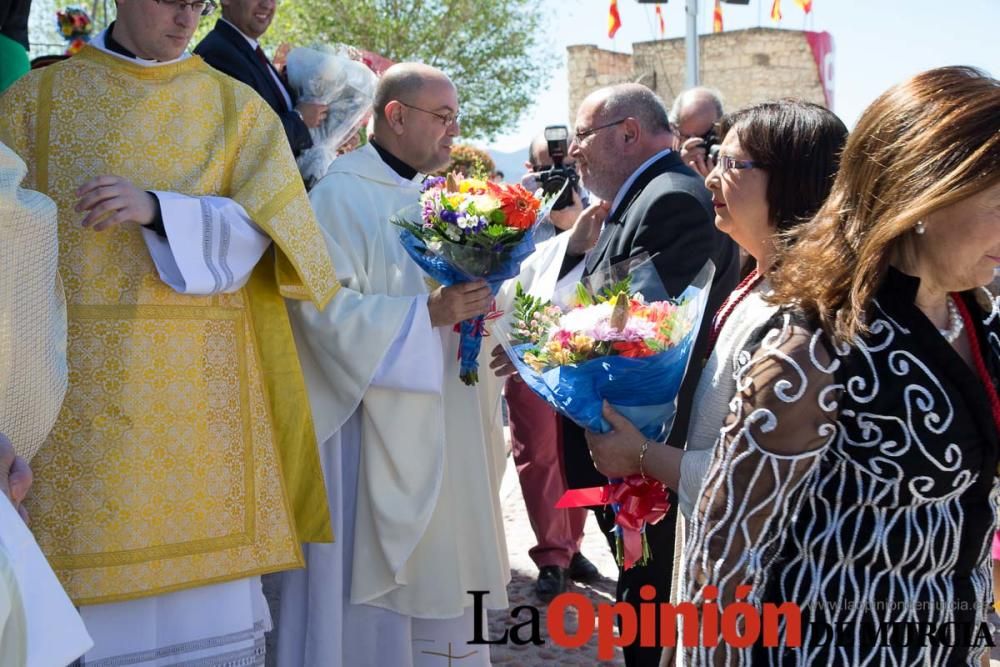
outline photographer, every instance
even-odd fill
[[[674,101],[669,115],[672,129],[676,139],[674,149],[680,152],[681,161],[703,177],[707,177],[715,165],[715,153],[718,149],[719,139],[716,134],[716,125],[723,115],[723,107],[721,97],[718,91],[704,87],[696,87],[681,92]]]
[[[566,590],[568,578],[585,583],[594,581],[600,576],[596,567],[580,553],[587,512],[584,508],[556,509],[556,503],[566,490],[561,450],[561,421],[557,414],[523,382],[516,375],[506,380],[504,393],[508,408],[512,449],[526,508],[537,542],[528,552],[539,570],[534,590],[541,601],[546,602]],[[532,141],[525,167],[530,170],[522,179],[522,184],[532,192],[540,187],[553,194],[570,181],[564,201],[559,201],[536,231],[536,242],[541,242],[572,227],[582,210],[581,193],[574,160],[562,160],[568,149],[568,129],[562,128],[563,139],[548,128],[555,159],[550,154],[550,142],[543,133]]]
[[[553,137],[552,141],[546,138],[546,133],[538,135],[529,146],[529,160],[523,164],[530,171],[521,178],[522,186],[532,192],[542,187],[547,194],[553,194],[562,189],[564,183],[569,179],[571,185],[556,203],[549,215],[542,221],[535,233],[535,243],[540,243],[572,227],[586,203],[587,196],[579,184],[579,179],[575,166],[575,160],[567,157],[568,145],[568,130],[563,126],[551,126],[545,130]],[[554,159],[550,153],[550,144],[556,155]],[[566,136],[559,138],[561,127]]]

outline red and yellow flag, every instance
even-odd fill
[[[661,7],[660,5],[655,5],[655,13],[658,19],[659,31],[661,37],[665,36],[665,23]]]
[[[610,3],[608,19],[608,34],[609,38],[613,38],[616,33],[621,26],[621,21],[616,0],[611,0]]]
[[[713,32],[718,33],[723,31],[723,20],[720,0],[715,0],[713,15]]]
[[[780,3],[781,0],[773,0],[773,2],[770,14],[771,19],[776,22],[780,22],[782,18]]]
[[[812,6],[812,0],[795,0],[796,4],[807,14],[811,12]]]

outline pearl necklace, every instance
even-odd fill
[[[949,327],[946,329],[937,329],[949,344],[954,343],[962,333],[964,326],[964,322],[954,298],[949,295],[947,301],[949,317]]]

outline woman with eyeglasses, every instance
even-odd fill
[[[771,604],[795,604],[800,623],[780,624],[776,646],[724,644],[685,649],[692,664],[815,665],[979,665],[989,657],[990,542],[996,523],[997,473],[1000,445],[1000,306],[986,289],[1000,263],[1000,82],[972,68],[948,67],[924,72],[888,90],[864,112],[847,143],[831,194],[814,219],[795,234],[796,242],[769,277],[779,311],[744,342],[735,358],[736,389],[694,511],[686,551],[687,598],[698,606],[715,597],[723,608],[743,597],[758,611]],[[781,631],[794,625],[802,629],[798,647]]]
[[[733,237],[756,265],[716,313],[710,334],[709,354],[694,397],[686,449],[650,446],[639,431],[607,405],[604,414],[615,430],[605,434],[587,433],[596,468],[612,477],[641,473],[659,479],[677,492],[681,511],[688,519],[711,460],[711,454],[736,386],[733,355],[740,351],[747,335],[769,320],[776,308],[763,299],[771,291],[767,278],[790,231],[819,210],[831,187],[847,131],[838,117],[819,105],[799,101],[785,100],[754,105],[726,116],[721,123],[722,142],[718,162],[705,181],[713,196],[717,228]]]

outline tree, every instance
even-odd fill
[[[450,76],[458,88],[463,113],[462,132],[464,136],[489,139],[512,127],[533,102],[536,92],[552,71],[554,57],[541,40],[545,19],[539,0],[287,0],[279,6],[275,20],[265,38],[271,45],[286,41],[293,45],[339,42],[380,54],[394,61],[419,61],[440,68]]]

